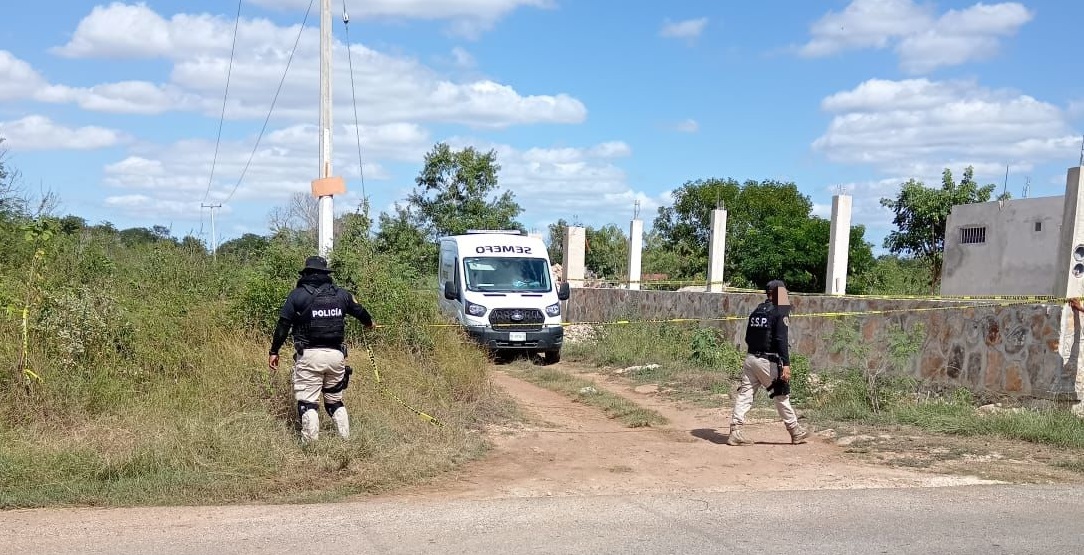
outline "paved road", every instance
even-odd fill
[[[784,553],[789,554],[964,553],[1084,553],[1084,488],[999,486],[969,486],[945,488],[719,493],[666,495],[521,498],[475,501],[388,501],[292,506],[8,511],[0,513],[0,552],[17,554],[121,554],[382,553],[561,553]]]

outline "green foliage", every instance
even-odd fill
[[[893,255],[886,255],[877,258],[867,271],[856,276],[854,289],[856,293],[894,296],[926,295],[937,293],[930,288],[929,277],[932,273],[926,260],[912,258],[903,258]]]
[[[340,229],[331,261],[337,281],[354,290],[382,327],[368,336],[385,385],[406,402],[438,417],[446,426],[436,429],[375,388],[359,325],[351,325],[348,339],[355,375],[346,394],[356,432],[348,442],[340,441],[325,425],[324,438],[311,450],[297,447],[296,411],[288,383],[289,365],[269,380],[265,357],[276,315],[313,246],[302,234],[283,231],[269,238],[246,236],[220,250],[217,265],[198,239],[174,240],[163,226],[119,231],[109,223],[87,227],[81,218],[32,217],[21,212],[0,224],[0,298],[4,308],[0,329],[0,399],[0,507],[76,504],[212,503],[257,500],[293,500],[315,495],[333,497],[416,482],[477,455],[484,448],[477,434],[466,433],[507,412],[490,394],[484,353],[451,328],[431,327],[437,306],[430,292],[417,292],[418,275],[396,258],[373,248],[366,214],[347,214],[338,221]],[[24,308],[28,349],[22,349]],[[20,369],[30,369],[38,379],[28,381]]]
[[[229,240],[219,245],[217,250],[217,254],[225,259],[233,260],[235,262],[245,263],[257,260],[261,257],[270,246],[270,240],[266,237],[251,233],[245,233],[241,237]]]
[[[732,286],[761,289],[770,279],[783,278],[791,290],[804,292],[823,291],[825,285],[830,221],[812,215],[812,202],[800,193],[794,183],[773,181],[747,181],[741,184],[732,179],[722,180],[713,178],[686,183],[673,193],[674,204],[659,209],[644,257],[646,272],[667,272],[673,279],[699,279],[703,276],[707,266],[711,211],[724,206],[727,210],[726,274]],[[850,261],[851,274],[861,274],[873,260],[871,245],[864,240],[864,227],[854,225],[851,230]]]
[[[953,206],[989,201],[996,185],[990,184],[981,187],[974,179],[974,168],[968,165],[959,184],[954,180],[951,170],[947,168],[943,171],[941,189],[928,188],[922,182],[912,179],[903,184],[901,189],[894,199],[887,198],[881,199],[881,204],[894,212],[893,224],[897,227],[885,239],[884,246],[894,254],[903,254],[920,260],[929,268],[928,281],[932,290],[936,290],[940,280],[947,220]],[[1009,194],[1000,195],[998,200],[1009,199]]]
[[[899,323],[892,323],[886,332],[888,345],[872,345],[863,338],[857,319],[847,318],[837,322],[828,338],[830,351],[842,356],[844,376],[842,386],[832,389],[832,393],[817,399],[824,406],[833,406],[844,411],[852,418],[864,412],[875,414],[890,411],[906,400],[906,394],[913,393],[918,383],[909,375],[908,368],[911,361],[920,350],[926,338],[924,325],[916,324],[905,330]]]
[[[414,273],[421,274],[427,274],[434,273],[437,263],[438,244],[429,240],[422,229],[414,224],[408,208],[401,207],[397,204],[395,217],[382,213],[379,218],[379,231],[375,238],[375,247],[378,252],[387,253],[411,268]]]
[[[493,198],[499,188],[497,177],[500,167],[496,160],[496,151],[481,153],[471,146],[455,152],[446,143],[439,143],[426,155],[423,168],[416,179],[416,189],[407,197],[415,224],[426,232],[427,237],[431,242],[441,236],[461,234],[470,229],[524,229],[516,220],[522,209],[515,201],[512,191],[506,191]]]
[[[626,266],[629,252],[629,240],[621,228],[613,224],[597,228],[577,222],[569,223],[563,218],[548,226],[548,234],[549,238],[548,253],[553,263],[563,263],[563,243],[566,230],[569,226],[585,227],[585,268],[600,279],[620,279],[626,276],[627,270]]]

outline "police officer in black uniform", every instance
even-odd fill
[[[800,425],[789,399],[789,383],[791,376],[789,349],[789,323],[790,303],[783,280],[771,280],[766,287],[767,299],[755,308],[749,317],[746,330],[746,342],[748,346],[748,354],[743,364],[743,373],[731,419],[730,433],[727,441],[728,445],[741,445],[754,443],[742,433],[745,417],[752,405],[755,393],[762,386],[771,392],[770,396],[775,402],[776,408],[795,444],[803,442],[808,436],[808,432]]]
[[[295,351],[292,381],[300,417],[302,441],[316,441],[319,431],[318,402],[322,392],[325,409],[332,419],[340,436],[345,439],[349,437],[349,417],[342,401],[343,393],[349,382],[349,369],[345,364],[345,315],[354,316],[368,329],[375,327],[371,316],[349,291],[336,287],[331,278],[326,259],[319,256],[309,256],[295,288],[288,296],[281,310],[269,353],[269,366],[272,371],[277,371],[279,359],[278,353],[292,328]]]

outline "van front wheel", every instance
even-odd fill
[[[545,352],[545,360],[546,364],[554,364],[560,362],[561,358],[561,350],[550,350]]]

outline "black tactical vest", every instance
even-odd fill
[[[773,341],[773,336],[775,308],[771,302],[765,301],[758,306],[749,317],[746,332],[746,341],[749,351],[763,353],[771,352]]]
[[[334,285],[326,284],[318,288],[308,285],[304,286],[307,292],[311,295],[308,306],[299,315],[298,335],[294,338],[302,347],[319,348],[341,348],[345,333],[345,319],[346,303],[344,297]]]

